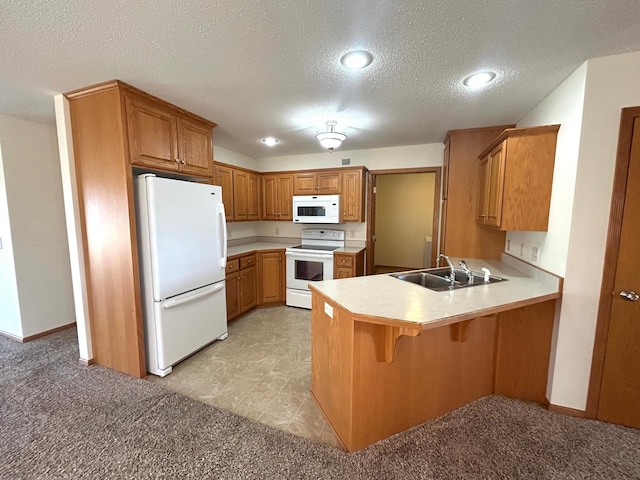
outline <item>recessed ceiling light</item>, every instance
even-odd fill
[[[262,142],[268,146],[274,146],[280,142],[275,138],[273,137],[268,137],[263,139],[262,138]]]
[[[496,76],[496,72],[487,71],[475,73],[467,77],[463,80],[463,84],[468,87],[472,88],[481,86],[486,84],[492,81]]]
[[[370,52],[362,50],[356,50],[348,52],[341,57],[340,62],[345,68],[354,70],[364,68],[368,66],[372,63],[373,56]]]

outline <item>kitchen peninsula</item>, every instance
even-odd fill
[[[312,393],[348,452],[358,450],[377,441],[420,424],[480,398],[494,393],[546,403],[546,386],[556,299],[561,295],[562,279],[534,267],[504,253],[501,260],[466,260],[471,270],[479,272],[483,266],[509,281],[438,292],[386,275],[379,275],[312,283]]]

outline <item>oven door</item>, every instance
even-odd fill
[[[330,280],[333,279],[333,253],[318,253],[306,252],[301,250],[294,252],[286,251],[286,286],[288,289],[309,290],[308,283],[316,281]]]

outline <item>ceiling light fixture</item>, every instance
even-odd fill
[[[336,148],[338,148],[341,144],[347,137],[345,134],[333,131],[336,125],[337,125],[337,121],[327,121],[326,123],[328,131],[316,134],[316,137],[322,146],[327,149],[331,152]]]
[[[365,68],[371,64],[373,59],[373,55],[369,52],[364,50],[356,50],[345,53],[340,59],[340,62],[345,68],[354,70],[359,69]]]
[[[268,137],[263,139],[262,140],[262,141],[265,145],[270,146],[274,146],[280,142],[275,138],[273,137]]]
[[[497,73],[489,71],[482,72],[478,72],[468,76],[463,80],[463,84],[468,87],[473,88],[479,87],[488,83],[495,79]]]

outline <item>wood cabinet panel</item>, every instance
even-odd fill
[[[156,107],[152,103],[128,94],[126,98],[127,122],[127,128],[130,156],[130,162],[135,165],[177,171],[179,167],[177,160],[177,119],[175,115]]]
[[[180,171],[185,174],[203,177],[213,177],[212,142],[211,128],[194,122],[185,118],[178,118],[178,158],[180,161]]]
[[[480,156],[481,162],[486,164],[486,175],[481,179],[480,194],[485,201],[477,221],[483,226],[497,228],[504,231],[522,230],[529,231],[547,231],[555,156],[556,141],[559,125],[518,129],[506,129]]]
[[[342,175],[340,171],[332,170],[321,172],[301,172],[295,174],[294,187],[294,195],[300,195],[335,194],[340,194],[342,187]]]
[[[163,104],[127,91],[125,96],[130,162],[134,165],[206,178],[213,178],[212,140],[212,125],[194,120]]]
[[[262,174],[262,220],[273,220],[290,221],[293,219],[292,210],[292,202],[294,178],[293,174]]]
[[[482,227],[476,223],[478,208],[483,202],[477,195],[483,193],[479,188],[483,174],[481,162],[477,158],[509,125],[501,125],[492,127],[449,131],[445,139],[445,151],[449,157],[448,167],[443,183],[447,185],[447,198],[443,205],[440,252],[456,257],[499,259],[505,247],[505,232]]]
[[[357,253],[345,252],[334,252],[334,279],[342,278],[346,278],[364,275],[364,265],[365,251],[364,249]]]
[[[257,302],[257,286],[256,257],[255,253],[230,258],[227,264],[226,271],[227,315],[227,321],[231,320],[243,313],[255,307]]]
[[[343,183],[341,199],[342,221],[363,222],[365,214],[364,201],[364,169],[344,171],[342,175]]]
[[[214,184],[222,187],[222,197],[225,210],[226,221],[233,221],[234,215],[233,188],[233,170],[228,167],[215,164]]]
[[[280,304],[285,302],[285,250],[278,250],[276,251],[262,251],[257,253],[258,271],[258,305]]]
[[[233,169],[233,198],[234,220],[240,221],[260,220],[260,175],[244,170]]]

